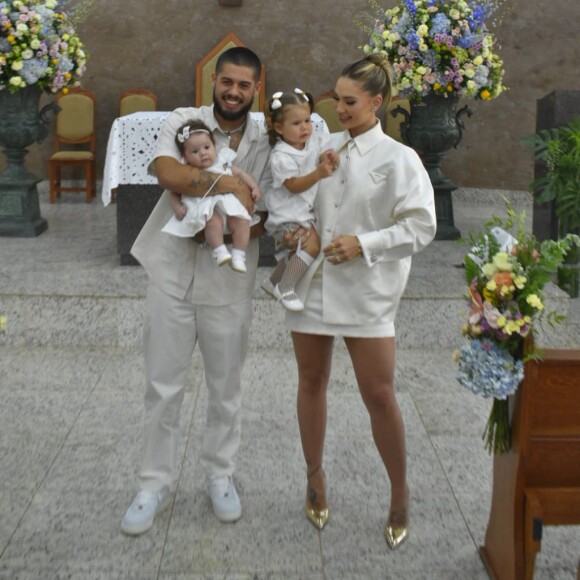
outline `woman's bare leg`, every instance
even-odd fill
[[[313,335],[293,332],[292,337],[298,368],[298,379],[297,410],[299,427],[303,451],[309,476],[309,497],[310,503],[314,509],[321,510],[326,508],[324,472],[321,468],[323,458],[327,413],[327,401],[326,396],[332,359],[333,337],[329,336]]]
[[[406,450],[404,424],[394,391],[395,338],[344,338],[348,349],[361,395],[370,416],[373,438],[387,471],[391,484],[391,500],[388,524],[397,527],[406,527],[408,523],[408,510],[409,492],[406,479]]]

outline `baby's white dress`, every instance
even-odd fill
[[[218,211],[224,219],[224,233],[229,233],[226,222],[226,216],[237,217],[248,220],[252,226],[260,220],[259,216],[251,216],[235,195],[231,193],[212,195],[207,195],[208,191],[204,197],[182,196],[182,201],[188,210],[182,221],[173,216],[162,229],[162,231],[179,237],[192,237],[205,228],[208,219],[212,217],[214,211]],[[229,148],[223,148],[218,154],[216,163],[205,171],[225,175],[232,175],[232,163],[236,156],[236,152]]]

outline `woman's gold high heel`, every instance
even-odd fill
[[[321,465],[318,465],[309,475],[307,472],[307,493],[305,509],[307,518],[318,530],[322,530],[325,526],[329,518],[329,511],[328,507],[321,509],[314,508],[312,504],[316,501],[317,497],[316,491],[310,487],[310,479],[321,469]],[[325,477],[324,471],[322,471],[323,477]]]
[[[397,549],[408,537],[408,522],[404,525],[400,525],[400,521],[407,522],[407,508],[403,510],[398,510],[404,513],[396,513],[397,517],[393,517],[394,513],[392,511],[389,515],[389,518],[385,527],[385,536],[388,546],[393,550]],[[398,520],[399,525],[390,524],[394,520]]]

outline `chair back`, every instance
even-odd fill
[[[323,118],[327,125],[330,133],[341,132],[345,129],[341,126],[336,109],[336,100],[335,102],[333,91],[329,90],[315,99],[314,110],[317,113]]]
[[[95,144],[95,95],[91,92],[79,87],[72,87],[66,94],[60,93],[57,97],[56,102],[60,109],[57,115],[56,124],[56,145],[58,151],[63,143],[74,144],[88,143],[91,151],[94,152]]]
[[[216,63],[220,55],[228,49],[237,46],[245,46],[233,33],[229,33],[202,58],[196,66],[196,108],[205,105],[210,106],[213,101],[213,83],[212,78],[215,72]],[[254,99],[251,111],[263,111],[265,100],[265,67],[262,65],[260,90]]]
[[[152,92],[144,88],[139,87],[130,89],[121,94],[119,100],[119,117],[137,112],[148,111],[157,111],[157,96]]]

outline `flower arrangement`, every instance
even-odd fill
[[[85,70],[87,56],[83,46],[65,12],[60,10],[58,0],[0,0],[0,89],[15,92],[28,86],[35,85],[50,93],[56,93],[78,83]]]
[[[524,341],[544,318],[552,325],[561,322],[563,317],[555,312],[546,312],[544,301],[544,289],[573,246],[580,247],[580,236],[569,234],[558,240],[546,240],[540,243],[525,230],[525,213],[517,215],[508,203],[505,223],[497,217],[488,223],[480,236],[470,238],[473,246],[465,259],[465,265],[469,310],[467,322],[463,325],[462,332],[468,341],[455,355],[459,366],[457,377],[459,383],[479,395],[494,400],[484,435],[486,449],[491,452],[502,453],[509,451],[511,444],[507,400],[515,391],[523,378],[525,359],[538,355],[532,351],[524,353]],[[508,232],[515,227],[514,237]]]
[[[494,49],[496,42],[485,23],[503,5],[503,0],[400,0],[396,7],[385,11],[373,0],[369,1],[375,9],[375,16],[370,16],[372,27],[360,26],[370,34],[369,43],[362,47],[365,53],[384,52],[393,66],[395,89],[400,97],[420,100],[430,94],[465,96],[483,100],[492,100],[507,88],[501,83],[504,75],[503,62]]]

